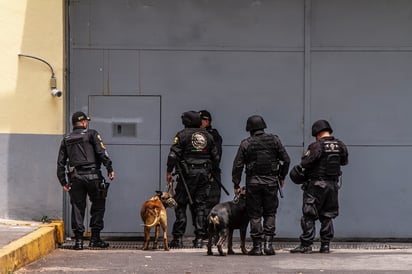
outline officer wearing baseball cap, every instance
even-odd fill
[[[79,250],[83,249],[83,234],[85,231],[84,220],[86,205],[86,197],[89,196],[91,203],[91,207],[90,211],[91,215],[90,224],[91,232],[90,247],[106,248],[110,245],[100,238],[100,232],[104,227],[103,217],[104,217],[106,198],[109,185],[105,180],[100,169],[102,164],[106,167],[108,179],[113,180],[115,176],[112,166],[112,162],[109,157],[101,137],[97,131],[92,129],[88,129],[88,123],[91,119],[83,112],[77,111],[72,116],[73,131],[65,136],[62,141],[60,147],[57,162],[57,176],[61,185],[70,195],[72,210],[71,220],[73,232],[75,236],[75,242],[74,249]],[[66,178],[66,170],[68,170],[68,182]]]
[[[72,116],[72,122],[73,126],[76,122],[79,122],[85,120],[89,121],[91,120],[90,117],[87,116],[84,112],[78,111],[79,112],[75,112]]]

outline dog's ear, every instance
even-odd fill
[[[161,197],[163,192],[161,191],[156,191],[156,195],[160,197],[160,195]]]

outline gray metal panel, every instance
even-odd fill
[[[215,118],[213,124],[224,137],[224,145],[238,145],[241,139],[246,135],[245,126],[248,116],[255,114],[261,114],[265,119],[269,130],[283,137],[287,145],[302,145],[303,91],[303,54],[299,52],[204,52],[180,51],[176,52],[160,51],[143,51],[141,55],[141,69],[142,89],[147,93],[154,91],[162,91],[164,102],[170,102],[163,105],[163,138],[162,143],[171,143],[177,129],[182,127],[180,117],[182,112],[191,109],[198,110],[207,108]]]
[[[132,94],[137,95],[139,90],[139,69],[138,50],[111,50],[107,52],[108,58],[108,71],[107,76],[109,88],[109,94],[115,95],[118,94],[123,95]]]
[[[381,46],[392,46],[396,47],[405,46],[412,46],[412,2],[409,0],[336,0],[312,0],[312,46],[370,46],[374,47]]]
[[[341,215],[336,219],[337,237],[380,238],[384,238],[401,237],[408,238],[412,237],[411,223],[412,215],[412,199],[409,197],[412,192],[410,158],[412,151],[412,147],[350,147],[350,165],[343,169],[343,185],[340,192],[340,207]]]
[[[98,129],[107,144],[133,144],[156,145],[160,144],[160,96],[89,96],[89,114],[91,117],[90,127]],[[125,124],[136,125],[136,136],[130,136],[129,134],[123,135],[119,134],[114,127],[120,126]]]
[[[155,190],[159,190],[159,183],[163,177],[159,178],[159,146],[127,145],[107,145],[110,155],[113,160],[113,164],[116,176],[109,189],[105,219],[105,229],[102,231],[107,234],[122,233],[126,235],[142,235],[144,227],[141,225],[140,208],[143,202],[155,194]]]
[[[112,234],[121,233],[131,235],[142,233],[144,227],[140,225],[140,209],[141,203],[154,195],[155,191],[159,190],[161,181],[159,168],[160,164],[160,104],[160,96],[89,96],[89,114],[91,118],[90,127],[96,129],[101,135],[112,159],[116,177],[109,190],[105,222],[105,233]],[[121,136],[113,133],[113,125],[136,124],[137,132],[136,136]]]
[[[213,124],[223,136],[222,176],[226,187],[232,190],[231,173],[232,162],[240,140],[248,136],[244,129],[248,115],[258,113],[264,116],[268,125],[268,132],[278,133],[292,156],[292,164],[297,163],[302,153],[303,140],[312,141],[309,124],[314,120],[322,117],[330,120],[337,136],[349,144],[350,164],[344,168],[344,185],[341,191],[341,215],[336,221],[336,237],[410,237],[408,187],[411,176],[407,170],[408,158],[412,135],[407,117],[412,116],[408,105],[411,101],[411,10],[412,2],[405,0],[342,0],[216,1],[151,1],[102,0],[98,1],[71,1],[71,60],[72,68],[70,112],[79,109],[87,111],[87,97],[93,94],[145,94],[162,96],[162,123],[160,175],[140,174],[142,181],[164,180],[167,154],[175,133],[182,128],[180,117],[182,112],[191,109],[209,109],[214,117]],[[287,179],[284,199],[280,204],[277,229],[279,237],[296,237],[300,234],[301,190]],[[138,216],[128,213],[129,218],[117,220],[128,228],[118,226],[111,221],[123,212],[117,203],[106,219],[109,225],[107,229],[136,232],[135,228],[139,223]],[[123,204],[127,212],[138,211],[140,204],[152,194],[151,184],[147,182],[141,195]],[[137,152],[135,145],[123,145],[115,162],[124,164],[124,159]],[[120,171],[131,184],[135,171],[145,170],[125,165]],[[113,185],[112,194],[122,196],[124,190]],[[169,228],[174,218],[173,212],[169,217]],[[190,223],[186,234],[194,233]],[[119,112],[123,111],[123,106],[116,106]],[[231,199],[223,194],[222,200]],[[146,151],[150,158],[155,156]]]
[[[322,118],[329,119],[339,132],[339,136],[349,144],[354,145],[412,145],[412,128],[408,125],[412,116],[412,109],[410,105],[412,101],[412,52],[314,52],[312,58],[311,120]]]
[[[106,85],[104,63],[104,50],[80,49],[82,50],[73,50],[71,54],[70,83],[70,91],[69,96],[71,111],[70,113],[80,110],[87,112],[88,95],[96,94],[103,95]]]
[[[71,1],[71,15],[76,27],[86,30],[78,34],[73,31],[73,40],[74,46],[78,47],[145,48],[214,48],[236,48],[267,49],[276,47],[291,48],[299,48],[303,47],[303,1],[299,0],[254,1],[244,0],[177,1],[163,0],[156,1],[104,0],[97,1]],[[88,31],[90,35],[85,35]]]

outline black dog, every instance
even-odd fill
[[[213,255],[212,248],[213,237],[219,238],[216,243],[220,257],[225,255],[221,246],[228,237],[228,254],[235,254],[233,250],[233,233],[234,229],[240,229],[240,241],[241,239],[240,247],[243,254],[247,254],[247,251],[245,247],[245,241],[247,228],[249,221],[246,210],[246,189],[243,187],[238,195],[231,201],[218,204],[212,208],[208,216],[208,229],[209,237],[207,255]]]

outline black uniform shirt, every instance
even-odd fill
[[[86,129],[80,126],[76,126],[73,128],[73,132],[79,133],[85,130],[88,135],[89,141],[93,145],[96,161],[95,165],[97,169],[100,169],[101,163],[105,166],[109,174],[113,171],[112,162],[107,153],[105,145],[104,145],[101,137],[97,131],[92,129]],[[63,186],[67,184],[65,175],[66,169],[68,162],[68,154],[65,140],[66,136],[61,142],[57,162],[57,176],[61,185]]]
[[[322,141],[336,141],[339,143],[340,151],[340,163],[342,166],[348,164],[348,151],[346,145],[341,141],[332,136],[329,136],[322,138],[314,142],[309,145],[307,150],[303,156],[300,165],[304,168],[309,170],[315,168],[316,166],[319,162],[321,158],[323,150],[322,149]]]
[[[246,158],[247,160],[247,154],[248,148],[250,144],[250,137],[243,140],[239,146],[238,151],[236,155],[233,163],[232,174],[232,180],[236,188],[239,186],[244,166],[248,164]],[[278,155],[278,160],[282,161],[283,163],[280,168],[279,173],[279,177],[282,181],[288,173],[290,162],[290,158],[285,148],[278,137],[276,135],[272,135],[274,139],[276,150],[277,148],[276,155]],[[247,179],[249,183],[274,183],[276,179],[276,176],[254,176]],[[255,136],[266,134],[263,130],[259,130],[254,133],[254,137]]]

